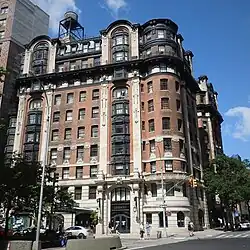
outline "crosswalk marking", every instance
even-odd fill
[[[223,239],[227,238],[225,239],[232,238],[247,238],[249,237],[250,239],[250,232],[246,232],[242,233],[224,233],[214,237],[217,239]]]

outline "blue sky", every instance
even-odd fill
[[[67,9],[76,10],[79,14],[81,24],[85,26],[87,36],[93,36],[99,34],[99,31],[106,27],[112,22],[117,19],[127,19],[135,23],[143,23],[152,18],[169,18],[178,24],[180,33],[184,36],[184,48],[191,50],[194,54],[194,68],[195,78],[205,73],[219,94],[219,108],[224,118],[223,129],[223,140],[225,153],[230,155],[234,154],[238,154],[245,158],[250,158],[250,154],[249,150],[250,146],[250,81],[247,72],[250,72],[250,17],[249,13],[250,9],[250,0],[211,0],[207,1],[203,0],[175,0],[170,1],[166,0],[54,0],[32,0],[51,14],[50,34],[56,34],[58,26],[58,21]]]

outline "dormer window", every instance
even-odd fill
[[[49,47],[47,42],[40,42],[42,43],[38,43],[34,48],[32,58],[32,70],[34,74],[43,74],[47,73],[47,67],[48,53]]]
[[[157,33],[157,37],[160,38],[164,38],[164,30],[158,30]]]

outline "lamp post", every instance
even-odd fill
[[[37,227],[35,245],[35,250],[39,250],[39,241],[41,224],[42,212],[42,206],[43,196],[44,186],[45,176],[46,162],[49,137],[49,124],[50,120],[49,111],[49,103],[46,91],[45,91],[43,83],[39,80],[33,72],[29,72],[36,80],[38,82],[42,89],[46,100],[47,107],[46,112],[47,110],[47,116],[44,133],[43,139],[45,142],[45,149],[43,150],[42,151],[41,157],[42,161],[42,170],[41,183],[39,199],[38,215],[37,220]]]
[[[164,181],[164,177],[163,173],[164,169],[164,161],[162,162],[161,171],[161,181],[162,197],[162,204],[161,206],[163,210],[163,224],[165,237],[168,237],[167,233],[166,220],[166,208],[167,206],[165,202],[165,198]],[[162,160],[162,156],[161,151],[158,144],[156,144],[157,149],[160,156],[160,160]]]

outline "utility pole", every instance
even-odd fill
[[[166,222],[166,207],[165,200],[164,179],[163,171],[164,167],[164,163],[163,161],[161,172],[161,180],[162,196],[162,200],[163,216],[163,221],[164,231],[165,237],[168,237],[167,233]]]

